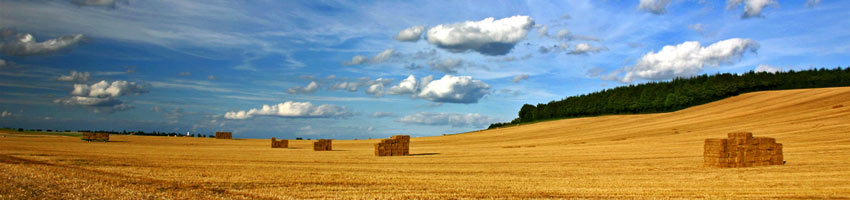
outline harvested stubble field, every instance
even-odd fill
[[[0,199],[81,198],[85,199],[112,198],[272,199],[311,198],[410,198],[431,199],[460,198],[778,198],[850,198],[850,87],[750,93],[672,113],[610,116],[552,121],[493,130],[446,136],[411,138],[410,156],[374,157],[374,145],[378,140],[334,140],[334,151],[312,151],[312,141],[290,140],[290,149],[270,149],[268,139],[222,140],[199,138],[112,136],[109,143],[86,143],[75,137],[24,137],[8,133],[0,139]],[[784,155],[788,165],[722,169],[703,166],[703,143],[706,138],[720,138],[733,131],[749,131],[759,136],[772,137],[784,145]]]

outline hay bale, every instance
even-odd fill
[[[288,140],[275,140],[277,139],[273,137],[272,139],[271,137],[271,144],[272,148],[288,148]]]
[[[332,151],[332,143],[330,139],[320,139],[315,142],[314,143],[314,151]]]
[[[405,156],[409,155],[409,144],[410,136],[406,135],[396,135],[386,139],[382,139],[379,143],[375,144],[375,156]]]
[[[711,138],[705,140],[704,149],[704,165],[718,167],[745,167],[775,165],[784,164],[781,148],[783,144],[776,143],[774,138],[764,137],[753,137],[751,132],[736,132],[727,134],[728,139],[721,139]]]
[[[232,139],[232,132],[216,132],[215,138],[218,139]]]
[[[109,134],[107,133],[96,133],[84,132],[81,138],[81,140],[87,141],[89,142],[94,141],[98,141],[105,142],[109,141]]]

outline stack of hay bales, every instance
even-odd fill
[[[232,139],[232,132],[216,132],[216,139]]]
[[[82,140],[87,141],[98,141],[107,142],[109,139],[109,134],[107,133],[96,133],[84,132],[81,138]]]
[[[288,140],[276,140],[276,138],[272,137],[271,140],[271,147],[274,148],[288,148]]]
[[[388,139],[382,139],[380,143],[375,144],[375,156],[405,156],[409,155],[410,136],[406,135],[396,135]]]
[[[737,132],[735,133],[729,133],[727,139],[717,139],[713,138],[705,140],[704,153],[704,164],[708,166],[725,168],[734,167],[748,167],[757,166],[780,165],[784,165],[784,159],[782,153],[782,143],[776,143],[774,138],[764,137],[753,137],[751,132]]]
[[[314,142],[314,151],[331,151],[332,149],[332,143],[330,139],[319,139],[318,141]]]

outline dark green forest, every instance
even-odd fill
[[[632,114],[670,112],[715,101],[749,92],[775,90],[850,86],[850,67],[843,69],[839,67],[834,69],[817,69],[771,73],[751,71],[741,75],[728,73],[709,75],[704,75],[686,78],[677,78],[670,81],[652,82],[618,87],[581,95],[568,97],[564,99],[536,105],[525,104],[521,108],[516,119],[509,122],[491,124],[488,129],[517,124],[557,119],[584,117],[617,114]]]

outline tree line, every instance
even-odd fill
[[[564,99],[536,105],[525,104],[521,107],[517,118],[509,122],[491,124],[488,129],[496,128],[511,125],[548,120],[618,114],[633,114],[669,112],[707,103],[749,92],[773,90],[850,86],[850,67],[844,68],[839,67],[834,69],[813,69],[797,71],[792,70],[774,73],[749,71],[743,74],[724,73],[711,75],[703,75],[686,78],[676,78],[670,81],[651,82],[634,85],[622,86],[591,93],[568,97]]]

